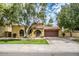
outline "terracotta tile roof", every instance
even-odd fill
[[[36,25],[35,28],[39,28],[37,29],[41,28],[41,29],[45,27],[42,25]]]

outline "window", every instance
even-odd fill
[[[24,30],[20,30],[19,32],[20,36],[24,36]]]

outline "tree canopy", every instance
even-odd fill
[[[70,3],[72,4],[65,5],[64,8],[63,6],[58,16],[59,26],[62,27],[70,29],[75,29],[77,26],[79,29],[79,11],[78,13],[79,8],[79,4],[75,3],[77,4],[74,3]]]
[[[70,32],[74,30],[76,29],[74,28],[79,28],[79,4],[77,3],[70,3],[72,4],[67,4],[64,6],[62,8],[58,16],[58,22],[60,27],[62,28],[62,27],[66,28],[70,30]]]
[[[12,3],[10,4],[0,4],[0,25],[6,24],[4,25],[9,24],[7,25],[14,23],[25,23],[25,25],[28,25],[29,21],[29,20],[34,19],[37,15],[37,19],[38,18],[42,19],[40,20],[44,19],[45,14],[44,10],[45,12],[45,8],[47,4],[38,3],[40,4],[38,5],[42,7],[41,10],[42,12],[37,13],[35,9],[37,4],[35,3],[22,3],[24,4],[20,3]],[[5,22],[4,23],[4,21],[5,21]]]

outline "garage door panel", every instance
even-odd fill
[[[57,37],[58,35],[58,31],[56,30],[45,30],[44,34],[46,38],[47,37]]]

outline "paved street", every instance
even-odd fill
[[[37,45],[39,44],[35,45],[37,44],[0,44],[0,55],[2,56],[6,55],[10,55],[15,56],[13,55],[18,56],[20,56],[18,55],[23,56],[32,56],[30,55],[37,56],[54,56],[59,55],[63,56],[66,55],[64,56],[68,55],[75,56],[79,56],[79,44],[75,42],[68,40],[60,38],[47,38],[47,42],[48,40],[49,44],[43,44],[45,45],[41,44]]]

